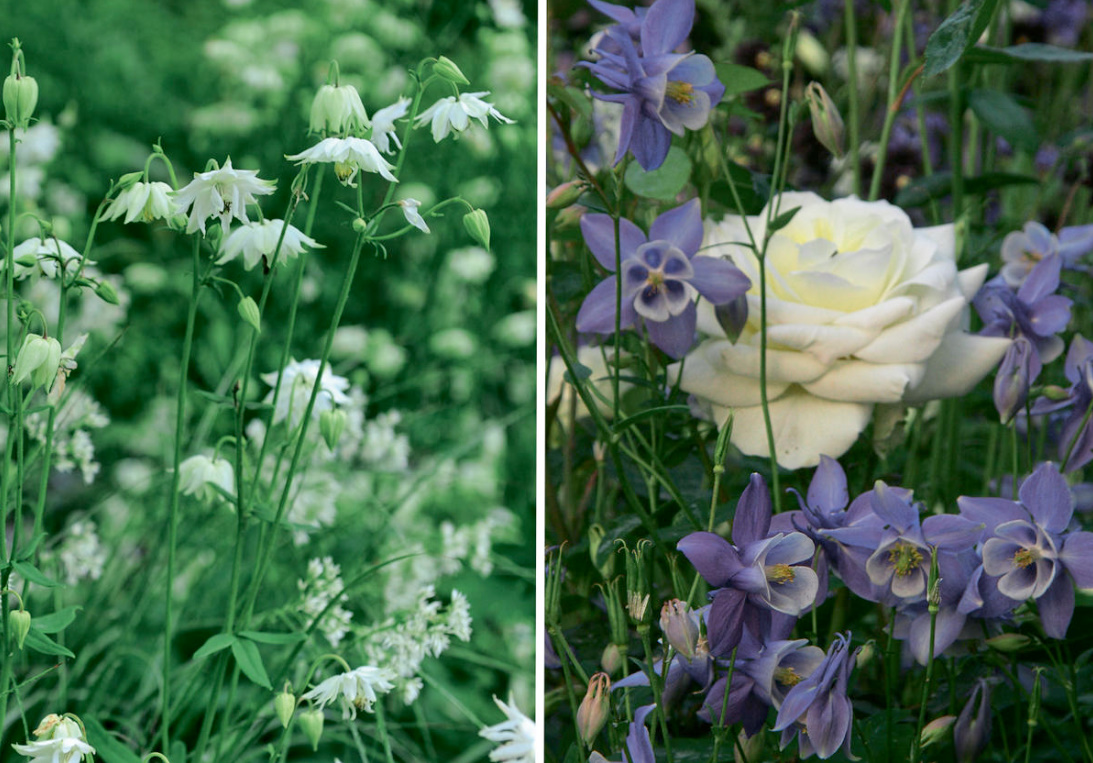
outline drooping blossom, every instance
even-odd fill
[[[1062,400],[1051,400],[1043,397],[1032,406],[1031,413],[1035,416],[1069,408],[1070,413],[1063,425],[1059,443],[1059,455],[1064,472],[1073,472],[1093,460],[1093,418],[1087,415],[1093,403],[1093,343],[1078,334],[1071,340],[1064,366],[1064,373],[1071,386]]]
[[[230,461],[226,459],[198,454],[185,459],[179,466],[180,488],[183,495],[193,495],[202,501],[224,498],[223,492],[232,495],[235,489],[234,470]]]
[[[288,419],[290,428],[295,428],[302,418],[313,388],[319,375],[320,360],[315,359],[301,361],[291,361],[282,372],[281,390],[274,413],[273,424]],[[335,375],[327,365],[323,370],[319,392],[314,403],[312,415],[317,419],[323,411],[329,410],[335,405],[346,405],[351,401],[345,393],[349,388],[349,381],[343,377]],[[261,375],[262,380],[271,387],[276,386],[278,375],[277,371]],[[268,403],[273,402],[273,389],[264,400]]]
[[[953,726],[953,739],[958,763],[972,763],[985,748],[989,740],[991,728],[991,709],[990,702],[991,686],[989,682],[981,678],[976,681],[975,687]]]
[[[622,93],[594,93],[599,99],[623,104],[619,145],[614,159],[617,164],[629,150],[644,170],[649,171],[660,167],[668,153],[672,134],[683,135],[685,130],[699,130],[707,123],[712,108],[720,102],[725,90],[724,86],[717,78],[713,63],[704,55],[692,53],[673,53],[689,35],[694,22],[695,0],[657,0],[640,19],[640,52],[632,37],[631,30],[639,21],[636,15],[631,19],[605,3],[593,5],[614,18],[624,20],[623,25],[610,28],[595,51],[600,57],[598,61],[585,64],[599,80]]]
[[[324,84],[318,90],[313,100],[310,112],[309,133],[340,134],[365,130],[370,124],[358,91],[352,85]]]
[[[430,233],[430,229],[419,211],[421,201],[409,198],[400,200],[397,203],[401,209],[407,222],[425,233]]]
[[[377,173],[390,182],[399,182],[391,172],[395,167],[385,160],[373,143],[365,139],[352,137],[338,138],[330,137],[324,139],[314,146],[296,155],[286,155],[287,159],[301,164],[324,163],[333,163],[339,181],[351,187],[355,187],[354,180],[359,171]]]
[[[60,272],[71,273],[70,267],[79,263],[82,255],[69,244],[51,235],[48,239],[34,237],[22,242],[13,249],[13,259],[15,263],[14,278],[23,278],[32,274],[39,274],[52,279],[57,278]],[[93,265],[95,262],[87,261],[85,265]],[[4,266],[0,262],[0,272]]]
[[[288,259],[294,259],[306,249],[324,248],[290,223],[285,230],[285,221],[278,219],[268,219],[258,222],[247,223],[231,232],[222,244],[220,257],[216,264],[223,264],[232,260],[242,254],[245,269],[250,270],[264,260],[268,268],[273,266],[272,257],[276,249],[278,262]],[[282,245],[277,249],[278,241]]]
[[[84,755],[95,755],[96,749],[87,742],[82,728],[76,721],[66,716],[62,717],[51,713],[45,717],[34,731],[37,740],[23,744],[16,743],[12,745],[16,752],[30,758],[33,763],[79,763]]]
[[[176,207],[171,197],[172,187],[164,182],[137,182],[119,192],[104,212],[102,220],[114,220],[124,214],[124,223],[128,224],[135,221],[148,222],[159,219],[167,219],[176,213]]]
[[[730,261],[697,255],[703,236],[699,199],[694,200],[663,213],[654,221],[647,236],[628,219],[619,219],[619,273],[600,282],[586,297],[577,316],[576,327],[582,333],[611,334],[615,332],[617,279],[622,278],[622,297],[619,329],[624,330],[643,324],[652,342],[674,358],[680,358],[693,344],[696,324],[695,298],[700,295],[712,304],[723,304],[743,294],[751,283]],[[586,243],[598,262],[608,271],[615,272],[616,246],[613,220],[607,214],[590,214],[582,217],[580,225]]]
[[[536,731],[534,722],[520,711],[512,700],[507,704],[494,697],[494,702],[506,715],[506,721],[481,729],[479,735],[499,745],[489,753],[489,759],[497,763],[535,763],[535,753]]]
[[[502,114],[491,104],[480,98],[489,94],[488,90],[474,93],[462,93],[457,97],[453,96],[443,97],[415,118],[415,127],[420,127],[427,123],[431,123],[431,131],[435,142],[439,143],[453,131],[457,133],[465,131],[468,127],[472,118],[477,120],[488,129],[488,118],[492,117],[501,123],[512,124],[516,123]]]
[[[257,204],[256,196],[273,194],[276,183],[259,178],[256,170],[238,170],[233,167],[229,156],[222,167],[202,173],[195,173],[191,182],[173,194],[175,204],[181,213],[189,212],[186,233],[193,233],[199,229],[205,235],[207,219],[214,217],[219,219],[224,235],[228,233],[230,221],[234,218],[244,223],[249,222],[245,208],[251,204]]]
[[[321,711],[327,704],[337,701],[341,703],[344,719],[355,719],[358,710],[372,712],[373,705],[381,695],[391,691],[394,687],[395,673],[389,669],[372,666],[361,666],[351,671],[333,676],[323,681],[314,688],[302,695],[300,699],[313,700]]]
[[[396,103],[379,110],[374,114],[372,122],[372,132],[370,140],[380,152],[387,154],[393,153],[392,142],[397,149],[402,147],[394,127],[394,122],[407,115],[412,100],[401,96]]]

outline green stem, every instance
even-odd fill
[[[910,757],[910,763],[918,763],[921,759],[921,737],[925,722],[928,702],[932,686],[932,674],[933,674],[937,608],[932,605],[929,607],[930,621],[929,649],[927,659],[926,674],[921,697],[917,729],[912,741],[912,745]]]
[[[898,84],[900,69],[900,58],[902,46],[902,36],[901,31],[905,23],[911,0],[893,0],[899,4],[896,13],[895,27],[892,34],[892,42],[889,66],[889,76],[886,111],[872,177],[869,194],[869,201],[875,201],[879,196],[881,183],[891,131],[899,108],[900,96]],[[924,144],[923,151],[927,150]]]
[[[854,0],[844,0],[848,79],[848,109],[847,122],[850,150],[850,168],[853,194],[860,196],[862,191],[859,139],[860,122],[857,62],[856,58],[857,46],[857,34]]]
[[[894,634],[896,610],[893,606],[889,611],[889,617],[887,638],[884,657],[886,714],[886,742],[887,760],[893,760],[893,733],[894,717],[893,694],[896,671],[893,670],[893,660],[896,653],[894,646]]]

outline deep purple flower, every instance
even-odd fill
[[[815,754],[825,760],[842,747],[849,758],[853,714],[852,704],[846,693],[849,675],[855,664],[859,649],[849,652],[849,633],[845,636],[839,634],[835,639],[823,660],[808,677],[790,689],[780,707],[773,730],[782,732],[781,749],[785,748],[796,734],[798,740],[799,758],[805,758]]]
[[[1006,519],[995,526],[992,536],[982,546],[984,573],[998,578],[998,591],[1016,601],[1037,599],[1044,632],[1051,638],[1064,638],[1075,606],[1074,587],[1093,588],[1093,533],[1069,530],[1073,518],[1074,500],[1065,480],[1054,464],[1048,462],[1040,465],[1020,487],[1018,503],[996,499],[1000,517]]]
[[[622,330],[634,327],[642,320],[652,342],[674,358],[682,357],[694,342],[696,321],[695,296],[699,295],[716,305],[730,301],[750,289],[750,280],[730,261],[696,255],[704,237],[699,199],[662,213],[651,225],[648,238],[631,220],[619,220],[619,250],[622,284],[622,309],[619,323]],[[618,274],[601,281],[586,297],[577,316],[576,327],[582,333],[612,334],[615,330],[617,278]],[[586,243],[598,262],[609,271],[615,271],[616,246],[613,219],[605,214],[590,214],[582,217],[580,225]]]
[[[629,730],[625,742],[627,752],[623,754],[621,763],[655,763],[655,755],[653,750],[649,733],[645,723],[646,718],[655,708],[654,704],[638,707],[634,713],[634,719],[629,725]],[[606,758],[598,752],[593,752],[589,758],[589,763],[607,763]]]
[[[716,76],[713,64],[707,56],[692,53],[678,54],[672,52],[684,42],[691,30],[695,13],[695,0],[657,0],[640,20],[640,53],[633,39],[633,28],[640,19],[617,11],[617,7],[599,3],[593,5],[619,21],[620,25],[607,29],[605,40],[595,49],[601,58],[597,62],[584,64],[606,85],[623,92],[615,94],[595,94],[600,99],[623,104],[620,139],[615,161],[619,162],[629,149],[643,168],[648,171],[658,168],[667,156],[672,134],[682,135],[685,129],[698,130],[707,123],[711,109],[720,101],[725,89]]]
[[[1078,333],[1072,340],[1064,366],[1064,372],[1071,386],[1065,399],[1058,401],[1040,399],[1032,408],[1032,415],[1044,414],[1071,407],[1070,414],[1063,426],[1059,446],[1059,453],[1063,471],[1072,472],[1093,460],[1093,421],[1086,416],[1093,403],[1093,344]]]
[[[976,685],[953,727],[954,743],[958,763],[972,763],[985,748],[989,739],[991,728],[990,696],[991,686],[985,679],[977,679]],[[978,699],[978,709],[975,708]]]

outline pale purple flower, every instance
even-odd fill
[[[1071,408],[1070,414],[1063,426],[1059,446],[1059,458],[1065,461],[1062,466],[1063,471],[1070,472],[1080,468],[1093,460],[1093,420],[1085,418],[1093,402],[1093,344],[1078,333],[1072,340],[1064,366],[1064,373],[1071,385],[1065,400],[1053,401],[1042,397],[1031,409],[1033,416]]]
[[[1058,235],[1053,234],[1039,222],[1029,221],[1022,230],[1009,233],[1002,242],[1001,253],[1004,264],[1001,270],[1001,275],[1006,284],[1016,289],[1022,284],[1036,265],[1053,254],[1061,256],[1063,268],[1074,269],[1080,257],[1093,250],[1093,225],[1075,226],[1061,229]]]
[[[619,328],[623,330],[634,327],[642,320],[652,342],[674,358],[682,357],[694,342],[696,321],[695,299],[699,295],[716,305],[727,302],[746,292],[751,283],[731,261],[695,255],[704,240],[699,199],[662,213],[651,225],[648,237],[630,220],[619,219],[619,252],[622,282],[622,298]],[[617,274],[599,283],[586,297],[577,316],[576,327],[582,333],[612,334],[615,330]],[[609,271],[615,272],[616,245],[613,220],[607,214],[591,214],[581,217],[581,229],[586,243],[598,262]]]
[[[989,739],[991,728],[990,696],[991,690],[989,682],[983,679],[977,679],[976,685],[953,727],[954,746],[958,763],[972,763],[985,748]],[[978,709],[975,708],[978,699]]]
[[[604,84],[624,92],[616,94],[594,94],[600,99],[624,104],[616,161],[620,161],[629,149],[644,170],[657,169],[667,156],[672,134],[683,135],[685,129],[699,130],[707,123],[711,109],[719,103],[725,91],[724,85],[718,80],[712,63],[708,57],[692,53],[680,54],[672,52],[686,40],[694,21],[695,0],[657,0],[640,20],[640,53],[633,39],[633,28],[639,20],[602,3],[593,5],[624,24],[607,30],[604,41],[594,51],[600,55],[600,61],[585,64]]]
[[[634,719],[629,725],[629,730],[625,742],[627,750],[621,758],[621,763],[655,763],[655,755],[653,750],[649,733],[645,723],[647,716],[656,709],[654,704],[638,707],[634,713]],[[589,758],[589,763],[607,763],[607,759],[601,754],[594,751]]]
[[[792,687],[786,695],[779,710],[773,730],[782,732],[780,747],[784,749],[794,737],[798,738],[799,758],[805,758],[814,754],[823,759],[829,758],[842,747],[849,758],[853,715],[852,704],[847,695],[848,677],[855,665],[859,649],[849,652],[849,635],[838,634],[821,663],[816,667],[809,677]]]

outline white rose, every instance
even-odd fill
[[[869,422],[875,404],[917,403],[965,394],[999,362],[1011,340],[968,335],[961,327],[969,302],[986,277],[986,264],[958,272],[954,260],[955,245],[953,225],[914,229],[905,212],[886,202],[865,202],[853,197],[828,202],[811,193],[783,193],[780,210],[801,207],[788,225],[772,235],[767,251],[767,393],[778,464],[791,469],[818,465],[821,454],[836,458],[846,452]],[[743,243],[749,241],[740,217],[732,215],[719,223],[707,223],[704,253],[728,255],[751,280],[748,321],[736,345],[728,341],[708,304],[699,305],[698,330],[708,338],[672,367],[677,374],[682,364],[682,388],[708,406],[720,426],[733,411],[732,443],[747,455],[769,455],[760,399],[760,311],[758,258]],[[757,242],[765,237],[765,213],[748,221]]]

